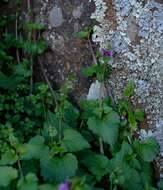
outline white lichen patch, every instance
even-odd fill
[[[93,16],[99,23],[94,29],[93,41],[105,47],[111,42],[113,50],[116,56],[112,64],[116,71],[111,79],[111,84],[113,88],[115,97],[119,98],[127,81],[132,80],[136,82],[136,92],[137,102],[143,106],[147,115],[147,121],[151,129],[155,132],[154,135],[158,141],[161,147],[161,153],[163,150],[163,141],[161,136],[163,136],[163,124],[159,121],[163,121],[163,5],[153,0],[144,1],[132,0],[114,0],[114,6],[116,17],[116,29],[112,29],[111,26],[112,20],[106,20],[104,14],[107,11],[106,8],[105,0],[94,0],[96,6],[96,10]],[[109,9],[109,4],[107,4],[107,5]]]

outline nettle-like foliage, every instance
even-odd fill
[[[56,190],[103,190],[107,189],[112,190],[120,189],[129,190],[154,190],[156,185],[153,176],[153,172],[152,163],[159,151],[159,147],[153,138],[149,138],[141,140],[135,134],[138,130],[140,122],[144,119],[144,114],[140,109],[135,109],[132,105],[131,98],[134,92],[134,86],[132,82],[128,84],[124,91],[124,98],[117,103],[113,102],[110,97],[94,101],[81,100],[77,107],[69,100],[68,95],[73,86],[73,81],[69,79],[63,85],[60,89],[54,92],[49,82],[46,77],[47,84],[41,83],[34,83],[33,78],[33,64],[37,61],[38,55],[44,52],[45,48],[45,44],[40,37],[39,33],[44,27],[40,24],[31,22],[30,20],[26,23],[21,23],[20,14],[20,10],[14,15],[1,15],[0,26],[0,36],[1,40],[0,45],[0,91],[0,167],[0,190]],[[111,54],[107,51],[103,50],[102,55],[98,52],[96,58],[97,64],[91,66],[82,72],[89,77],[94,76],[101,82],[106,82],[112,70],[109,64]],[[11,22],[20,23],[20,28],[16,23],[16,36],[12,33],[8,33],[8,27]],[[89,40],[91,29],[79,33],[78,36]],[[17,3],[18,8],[20,5],[20,1],[5,1],[0,2],[4,4],[8,2]]]

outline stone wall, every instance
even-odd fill
[[[92,59],[87,42],[79,39],[75,37],[75,33],[78,32],[84,28],[90,26],[94,26],[93,22],[90,18],[91,14],[94,10],[94,4],[90,3],[86,0],[41,0],[39,3],[39,10],[36,11],[36,20],[43,22],[46,26],[46,30],[43,34],[46,41],[48,45],[49,49],[42,58],[45,70],[47,73],[49,78],[53,83],[60,84],[68,77],[68,75],[73,73],[77,79],[75,87],[75,96],[78,98],[86,94],[90,83],[82,76],[81,71],[82,68],[92,63]]]
[[[142,1],[136,0],[93,0],[96,6],[96,10],[91,16],[100,23],[94,27],[95,32],[93,37],[93,41],[106,48],[109,42],[111,42],[113,47],[114,57],[113,66],[116,70],[112,77],[110,84],[114,92],[115,97],[121,97],[122,90],[127,81],[132,80],[136,83],[136,98],[134,101],[136,105],[139,105],[144,108],[147,118],[146,127],[153,131],[153,135],[157,140],[160,145],[161,150],[161,154],[163,157],[163,0],[146,0]],[[160,170],[163,170],[163,163],[160,158]],[[161,177],[163,177],[161,173]]]
[[[88,92],[89,83],[81,75],[81,68],[92,63],[92,58],[89,49],[85,44],[86,43],[74,37],[74,33],[81,30],[86,26],[91,26],[96,22],[94,29],[93,41],[103,47],[107,47],[110,41],[112,45],[114,54],[114,60],[112,65],[115,70],[114,74],[109,82],[112,87],[114,96],[117,98],[121,96],[124,86],[130,79],[136,82],[136,96],[134,103],[138,106],[143,107],[147,115],[146,128],[153,130],[153,136],[156,138],[160,145],[162,157],[163,155],[163,1],[161,0],[76,0],[42,0],[38,1],[36,19],[46,24],[46,31],[43,33],[49,47],[49,51],[42,57],[43,64],[50,80],[60,84],[67,77],[69,73],[73,73],[77,76],[77,80],[75,92],[77,93],[74,95],[79,97]],[[160,170],[163,169],[163,162],[160,158]]]

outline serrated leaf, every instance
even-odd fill
[[[124,141],[122,144],[121,149],[116,155],[115,157],[116,157],[117,162],[118,162],[121,161],[119,162],[123,161],[123,160],[126,155],[130,155],[134,152],[133,151],[131,147],[131,145]]]
[[[154,160],[159,152],[159,147],[155,139],[151,138],[149,138],[147,139],[142,142],[135,141],[134,144],[134,148],[135,146],[136,151],[141,158],[145,161],[150,162]]]
[[[117,141],[119,125],[120,121],[119,115],[115,112],[113,111],[107,114],[101,119],[97,118],[98,117],[93,117],[89,118],[87,123],[90,130],[95,134],[101,137],[104,142],[108,143],[111,147],[114,146],[115,142]]]
[[[29,22],[25,24],[25,28],[30,31],[35,30],[40,30],[44,29],[44,25],[40,23],[37,23]]]
[[[136,120],[141,121],[145,120],[144,119],[144,115],[145,115],[143,111],[139,109],[136,109],[134,115],[135,113],[135,116]]]
[[[92,77],[94,73],[96,73],[98,69],[98,66],[94,64],[86,68],[82,69],[82,72],[85,77]]]
[[[18,85],[24,78],[23,76],[13,75],[9,76],[9,77],[4,74],[1,72],[0,73],[0,88],[8,89],[10,90],[14,90]]]
[[[86,100],[82,100],[80,103],[81,108],[85,111],[82,113],[82,117],[83,119],[87,119],[91,117],[93,113],[95,108],[98,107],[99,107],[99,102],[94,100],[88,100],[90,101]]]
[[[88,31],[79,31],[81,32],[77,32],[75,35],[76,37],[81,38],[88,38],[90,34]]]
[[[14,35],[10,34],[5,34],[4,36],[5,48],[9,49],[9,48],[13,47],[17,48],[21,48],[22,46],[22,40],[20,39],[16,39]]]
[[[38,41],[37,43],[33,43],[29,41],[27,41],[23,43],[23,47],[28,54],[36,55],[39,54],[43,53],[45,49],[46,48],[45,43],[44,41]]]
[[[89,144],[80,133],[73,129],[65,129],[64,131],[63,146],[67,148],[66,149],[70,152],[74,152],[89,148],[90,148],[90,145]]]
[[[3,154],[0,161],[0,165],[11,165],[15,163],[17,161],[18,157],[15,152],[15,151],[11,149],[9,150]]]
[[[46,121],[44,123],[44,127],[42,133],[43,131],[43,136],[46,138],[48,138],[52,136],[54,137],[57,136],[58,132],[59,120],[57,116],[55,114],[48,110],[47,115]],[[51,133],[53,134],[50,134],[49,128],[51,129]]]
[[[98,154],[96,154],[92,153],[92,154],[87,155],[82,162],[88,169],[92,174],[96,176],[97,180],[99,180],[109,172],[109,160],[106,156]]]
[[[131,111],[129,112],[128,113],[128,120],[131,128],[135,130],[137,128],[137,124],[135,116],[133,112]]]
[[[31,75],[31,71],[28,69],[27,64],[26,62],[22,62],[21,64],[15,65],[13,66],[13,70],[15,74],[15,75],[22,76],[25,78],[30,76]]]
[[[130,97],[134,94],[135,86],[134,82],[132,81],[130,81],[127,85],[124,90],[124,96],[129,97]]]
[[[128,175],[124,177],[126,178],[124,185],[123,184],[124,189],[129,190],[144,190],[143,185],[141,183],[141,179],[139,174],[135,169],[131,168],[130,167],[130,171],[128,171],[123,175],[127,174]],[[126,170],[126,168],[123,169]]]
[[[72,125],[76,122],[79,116],[79,112],[73,105],[69,103],[68,105],[64,110],[64,120],[66,123],[70,123]]]
[[[76,171],[78,168],[78,163],[76,158],[73,154],[69,153],[61,157],[55,157],[53,158],[47,157],[41,160],[41,176],[45,179],[43,180],[48,180],[52,182],[62,182],[71,177],[75,175]]]
[[[17,178],[18,174],[17,170],[12,167],[4,166],[0,166],[0,186],[7,187],[11,182],[12,181]]]
[[[37,182],[38,180],[36,175],[32,173],[30,173],[25,176],[25,180],[20,179],[17,185],[17,190],[38,190],[38,184]]]
[[[141,179],[142,183],[145,184],[153,184],[153,169],[151,168],[151,164],[147,162],[141,161],[141,171],[140,169],[141,173],[140,171]]]
[[[22,159],[26,160],[33,159],[38,159],[42,158],[42,155],[47,153],[48,152],[48,148],[45,146],[44,142],[44,138],[41,136],[36,136],[31,139],[30,140],[27,144],[24,145],[25,150],[25,154],[22,157]]]

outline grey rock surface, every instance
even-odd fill
[[[46,29],[43,35],[48,45],[49,49],[41,59],[47,72],[48,76],[52,83],[58,84],[62,84],[64,80],[68,77],[69,74],[74,74],[77,79],[75,89],[76,95],[75,95],[77,99],[84,94],[86,94],[88,90],[89,84],[86,80],[81,74],[81,70],[83,67],[92,63],[92,58],[89,52],[89,47],[87,41],[79,40],[75,35],[75,33],[80,31],[87,27],[93,26],[93,22],[90,17],[95,8],[93,3],[88,2],[87,0],[65,0],[67,1],[61,0],[41,0],[39,4],[40,4],[39,10],[38,12],[39,16],[38,17],[40,21],[46,25]]]
[[[53,27],[57,27],[61,26],[64,20],[63,21],[63,16],[62,11],[60,7],[54,6],[50,12],[49,17],[49,21],[51,26]]]
[[[101,46],[106,47],[109,41],[112,41],[113,50],[116,55],[113,62],[113,66],[117,72],[113,74],[110,85],[112,85],[115,97],[117,98],[121,97],[124,86],[129,80],[133,80],[136,84],[136,97],[133,103],[144,108],[147,116],[146,129],[150,129],[153,131],[153,135],[160,145],[160,155],[163,155],[163,44],[163,1],[157,0],[146,0],[142,1],[136,0],[111,0],[114,2],[111,9],[109,6],[108,0],[93,0],[97,6],[92,16],[96,15],[96,19],[100,23],[94,27],[95,33],[93,39],[96,43],[100,43]],[[108,13],[113,8],[115,16],[114,20],[110,20],[105,16],[101,17],[98,15],[108,15]],[[161,158],[159,162],[160,166],[160,177],[163,177],[163,158]],[[111,27],[111,23],[116,23],[116,27]],[[100,6],[103,7],[99,9]],[[98,12],[98,14],[94,13]]]

